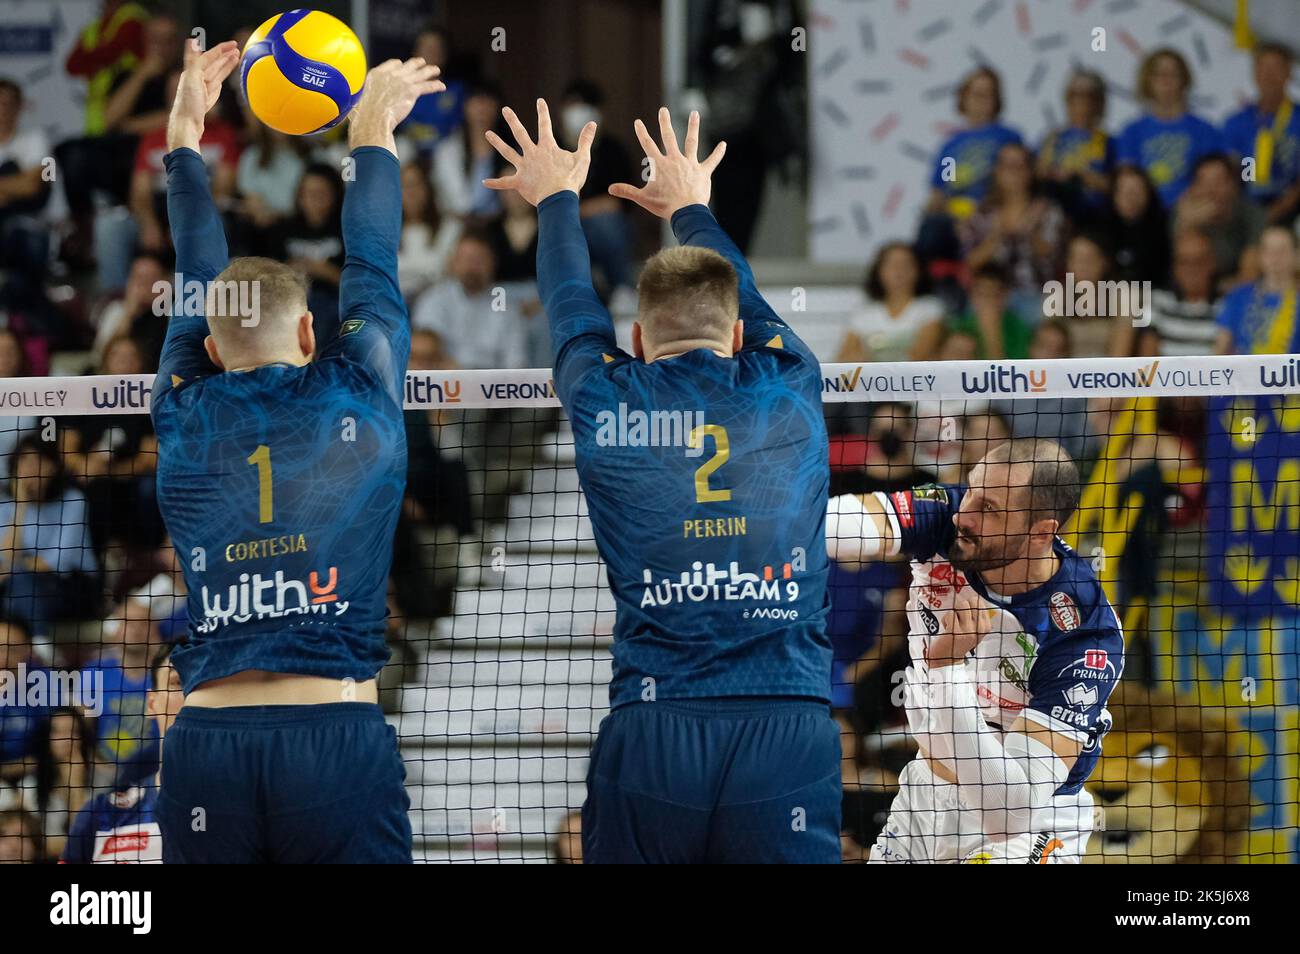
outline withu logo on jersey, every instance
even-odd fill
[[[285,579],[284,571],[277,571],[272,579],[264,577],[260,573],[240,574],[238,583],[228,586],[224,605],[220,593],[212,593],[205,584],[201,589],[204,620],[195,627],[200,632],[207,633],[232,622],[243,623],[256,619],[279,618],[297,614],[327,615],[332,604],[336,616],[348,611],[349,602],[340,598],[337,590],[338,578],[337,567],[330,567],[327,581],[323,585],[316,571],[311,571],[307,584],[299,580]],[[273,600],[267,603],[264,597],[273,596]]]

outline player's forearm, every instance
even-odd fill
[[[874,495],[847,494],[829,499],[825,532],[828,555],[839,563],[850,564],[869,562],[896,555],[899,551],[899,538],[897,527]]]
[[[360,149],[371,147],[385,150],[397,159],[397,149],[393,125],[382,112],[368,113],[359,106],[349,122],[349,149],[354,153]]]
[[[1069,768],[1046,744],[1019,732],[1000,733],[984,721],[968,667],[959,664],[930,669],[922,675],[915,669],[909,671],[909,679],[924,680],[924,686],[908,686],[908,723],[924,753],[955,777],[964,803],[981,814],[983,831],[990,835],[1012,835],[1032,829],[1034,813],[1050,805],[1052,796],[1068,777]]]
[[[207,169],[196,148],[179,145],[164,158],[167,175],[167,202],[169,222],[176,255],[176,269],[184,280],[210,281],[228,264],[228,251],[223,225],[210,193]]]
[[[549,322],[555,354],[558,361],[564,344],[582,334],[597,334],[607,338],[611,348],[615,346],[613,322],[593,288],[588,247],[580,222],[578,194],[566,190],[547,197],[538,206],[537,282],[539,293]]]
[[[397,259],[402,225],[400,167],[396,154],[380,146],[358,146],[351,154],[354,176],[346,190],[341,217],[346,256],[342,276],[345,313],[348,306],[365,302],[377,304],[376,297],[400,302],[401,297],[397,282]],[[355,266],[365,267],[364,276]]]

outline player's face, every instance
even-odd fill
[[[981,462],[971,470],[968,490],[954,519],[956,537],[949,551],[949,561],[962,572],[983,572],[1007,566],[1026,555],[1029,541],[1027,510],[1021,505],[1027,476],[1023,467],[1014,468],[1007,464]]]

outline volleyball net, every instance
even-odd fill
[[[1091,564],[1124,625],[1127,663],[1109,704],[1113,725],[1086,786],[1096,802],[1089,861],[1296,861],[1300,718],[1297,616],[1300,611],[1300,359],[1296,355],[823,365],[832,494],[901,491],[927,483],[961,484],[985,453],[1011,436],[1051,438],[1071,454],[1082,475],[1081,505],[1060,536]],[[409,470],[389,589],[389,663],[380,675],[381,702],[398,735],[407,770],[417,861],[577,861],[587,759],[608,703],[614,611],[575,469],[572,435],[547,370],[485,371],[410,372],[406,392]],[[157,509],[154,482],[157,454],[148,416],[150,377],[59,377],[0,381],[0,446],[6,474],[0,526],[0,857],[32,861],[62,853],[72,819],[93,795],[147,785],[159,766],[159,731],[146,706],[156,649],[187,634],[184,582]],[[860,861],[882,827],[902,770],[916,752],[896,690],[908,663],[905,562],[831,567],[829,628],[834,658],[829,697],[843,737],[845,858]],[[149,852],[147,835],[96,844],[119,861]],[[645,428],[647,441],[673,420],[621,420],[615,428]]]

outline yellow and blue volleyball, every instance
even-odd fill
[[[344,22],[326,13],[302,8],[275,15],[260,25],[247,41],[241,59],[241,80],[245,98],[255,116],[273,129],[292,135],[305,135],[324,131],[340,122],[358,102],[363,88],[366,69],[365,53],[357,36]]]

